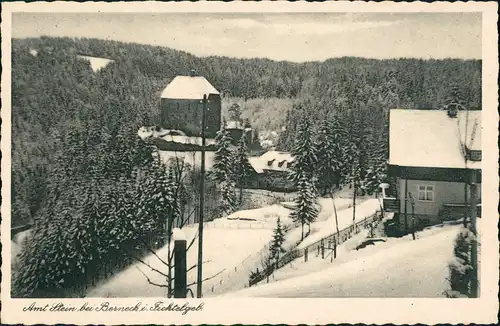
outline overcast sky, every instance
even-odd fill
[[[354,56],[374,58],[398,58],[402,57],[423,58],[481,58],[481,13],[397,13],[393,14],[373,13],[325,13],[321,14],[309,13],[276,14],[258,13],[241,14],[195,13],[160,14],[140,13],[127,14],[91,13],[76,14],[14,13],[12,24],[12,36],[17,38],[34,37],[44,35],[96,38],[166,46],[192,53],[199,56],[218,55],[243,58],[258,57],[299,62],[325,59],[344,56]]]

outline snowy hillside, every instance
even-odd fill
[[[205,224],[203,260],[208,262],[204,264],[203,273],[206,278],[224,271],[216,277],[203,283],[205,295],[209,296],[211,292],[220,293],[227,290],[243,288],[247,282],[249,271],[260,263],[261,251],[266,251],[272,235],[278,217],[284,221],[288,220],[289,211],[278,204],[257,209],[240,211],[229,216]],[[89,293],[88,297],[134,297],[139,296],[152,297],[165,295],[165,288],[159,287],[149,284],[146,278],[142,273],[146,274],[152,282],[165,285],[165,277],[153,271],[143,264],[138,262],[111,278],[104,284]],[[188,268],[197,263],[198,243],[196,239],[193,245],[188,252],[187,259]],[[168,269],[152,254],[144,259],[151,266],[164,272]],[[189,244],[196,235],[198,229],[196,224],[183,229]],[[156,253],[165,261],[169,249],[165,246]],[[188,283],[194,282],[196,278],[196,268],[188,273]]]
[[[208,262],[204,264],[203,272],[205,277],[209,277],[224,270],[220,276],[204,283],[205,291],[211,291],[211,286],[217,284],[230,271],[248,257],[266,245],[271,239],[272,230],[264,229],[239,229],[207,228],[204,233],[204,244],[203,259]],[[165,285],[165,277],[153,271],[139,261],[113,277],[104,284],[91,291],[87,296],[92,297],[164,297],[166,293],[166,288],[149,284],[146,278],[142,273],[146,274],[152,282]],[[165,273],[167,269],[153,254],[144,259],[149,265]],[[188,268],[197,263],[197,240],[188,252],[187,260]],[[196,233],[198,228],[185,228],[183,230],[189,243]],[[165,246],[156,253],[165,261],[169,249]],[[196,268],[188,272],[188,283],[194,282],[196,278]]]
[[[339,257],[330,264],[330,259],[315,258],[311,254],[312,259],[306,263],[302,261],[294,261],[292,267],[286,266],[275,273],[276,282],[260,285],[229,294],[226,296],[245,297],[380,297],[443,297],[443,292],[447,289],[448,263],[453,258],[453,243],[461,226],[444,225],[431,228],[418,233],[418,239],[413,241],[410,235],[403,238],[390,238],[373,246],[369,246],[358,251],[353,250],[353,243],[346,242],[343,248],[339,248]],[[354,242],[361,240],[352,238]]]
[[[312,223],[310,229],[310,235],[303,240],[297,248],[302,249],[324,238],[336,233],[335,215],[331,199],[320,199],[321,210],[317,222]],[[350,205],[351,201],[348,199],[336,198],[337,215],[339,231],[352,225],[353,219],[353,209]],[[378,199],[371,198],[357,204],[356,211],[356,217],[355,222],[361,221],[361,220],[374,214],[380,208]],[[301,239],[301,228],[296,228],[288,233],[284,245],[285,248],[289,248]]]
[[[96,57],[80,55],[78,57],[85,60],[89,62],[93,71],[96,72],[105,67],[110,63],[115,61],[105,58]]]

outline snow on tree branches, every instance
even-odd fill
[[[277,264],[279,260],[280,256],[280,254],[285,252],[285,250],[282,245],[283,245],[285,239],[284,236],[284,231],[281,224],[280,218],[278,216],[276,227],[274,231],[273,238],[270,248],[270,260],[274,261]]]
[[[250,175],[250,172],[252,168],[249,161],[248,157],[247,142],[246,133],[244,132],[239,140],[235,155],[235,167],[234,172],[235,178],[238,184],[240,189],[239,199],[240,205],[242,202],[243,192],[243,188],[247,180]]]
[[[297,184],[300,180],[304,177],[311,182],[312,189],[314,189],[314,181],[316,177],[316,165],[318,161],[317,152],[317,145],[315,142],[315,137],[311,122],[306,116],[301,120],[295,140],[295,145],[292,151],[292,155],[294,159],[291,167],[290,180]]]
[[[309,225],[316,219],[319,213],[319,210],[317,206],[316,199],[311,183],[307,176],[303,175],[298,181],[297,185],[298,193],[297,197],[295,201],[296,204],[294,209],[290,215],[294,222],[300,223],[302,228],[301,239],[302,241],[304,238],[304,226]]]
[[[454,260],[448,265],[450,275],[448,280],[450,285],[450,290],[445,291],[445,295],[450,298],[459,298],[472,297],[471,287],[473,268],[471,261],[471,240],[475,237],[469,228],[462,227],[461,231],[456,237],[454,249]]]

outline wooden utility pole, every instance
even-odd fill
[[[202,111],[201,134],[202,140],[201,163],[201,167],[200,171],[201,176],[200,185],[200,192],[199,215],[198,245],[198,252],[197,275],[197,298],[202,298],[202,285],[203,275],[202,271],[203,255],[203,234],[204,212],[204,197],[205,165],[205,152],[206,142],[205,133],[207,97],[205,94],[202,101]]]
[[[477,231],[476,227],[477,211],[477,185],[476,181],[477,173],[475,169],[471,169],[470,192],[471,197],[470,206],[470,211],[471,215],[470,217],[471,225],[471,229],[473,236],[471,243],[471,263],[472,267],[471,284],[471,297],[477,298],[479,294],[478,287],[478,272],[477,249]]]

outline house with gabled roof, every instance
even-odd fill
[[[294,159],[291,153],[271,150],[265,153],[260,156],[250,157],[249,162],[253,170],[253,175],[251,179],[251,187],[270,190],[273,191],[282,191],[286,192],[294,190],[294,185],[288,178],[292,164]]]
[[[396,180],[396,196],[392,198],[384,198],[384,211],[395,213],[395,218],[401,230],[408,230],[409,228],[435,224],[448,219],[457,219],[463,217],[470,201],[470,188],[468,184],[472,182],[481,185],[481,111],[414,110],[400,109],[391,109],[389,115],[389,148],[388,175]],[[480,186],[478,186],[478,213],[480,217],[481,199]]]
[[[217,89],[204,77],[198,75],[193,69],[188,76],[176,76],[166,87],[161,94],[160,106],[161,118],[161,127],[168,129],[173,129],[180,130],[189,136],[201,136],[201,125],[203,110],[202,101],[205,95],[208,98],[206,110],[206,126],[205,135],[209,138],[215,138],[217,132],[221,127],[221,95]]]

